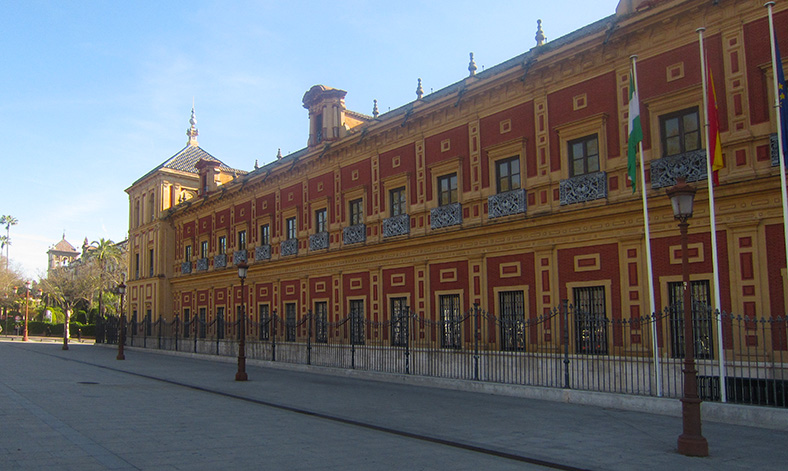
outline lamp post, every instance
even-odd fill
[[[697,380],[697,374],[694,355],[694,340],[692,320],[691,299],[688,253],[688,219],[692,217],[694,197],[697,190],[686,183],[684,178],[678,178],[675,186],[669,188],[666,192],[671,201],[675,218],[679,221],[679,226],[681,237],[682,260],[683,302],[684,362],[683,375],[684,379],[682,405],[683,432],[678,438],[678,450],[682,455],[703,457],[708,456],[708,444],[701,432],[701,401],[698,395]]]
[[[239,320],[239,328],[240,332],[239,339],[238,362],[238,370],[235,377],[235,381],[246,381],[248,378],[245,368],[245,336],[246,324],[245,320],[246,304],[244,293],[244,282],[247,275],[248,265],[243,261],[237,265],[238,273],[241,285],[242,309],[241,316]]]
[[[116,359],[119,360],[125,360],[124,348],[125,340],[125,314],[123,309],[124,305],[124,297],[126,289],[125,283],[121,282],[118,286],[118,292],[120,295],[119,330],[118,343],[118,353]]]
[[[29,280],[25,282],[26,295],[25,296],[25,315],[24,328],[23,341],[29,341],[28,334],[28,323],[29,311],[30,293],[31,283]]]

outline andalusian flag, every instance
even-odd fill
[[[637,164],[636,157],[638,149],[638,144],[642,141],[643,137],[640,115],[640,110],[638,92],[635,85],[634,76],[634,70],[630,72],[629,93],[629,100],[628,125],[629,129],[628,146],[628,176],[631,182],[634,194],[637,186]]]
[[[707,104],[707,113],[709,129],[709,141],[707,150],[710,161],[713,174],[713,181],[714,185],[719,184],[717,171],[725,167],[724,165],[720,142],[719,123],[718,111],[716,103],[716,93],[713,80],[711,68],[709,66],[707,77],[708,82],[707,91],[708,95]]]

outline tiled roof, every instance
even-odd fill
[[[80,253],[64,238],[54,246],[52,250],[56,251],[65,252],[76,253]]]
[[[199,173],[195,166],[200,160],[212,160],[220,163],[220,169],[230,172],[235,172],[241,175],[248,173],[248,172],[231,168],[198,146],[187,145],[186,147],[133,183],[136,184],[153,174],[160,169],[169,169],[197,174]]]

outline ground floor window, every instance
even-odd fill
[[[190,309],[188,308],[184,308],[183,313],[183,337],[185,338],[189,338],[190,332],[191,321],[190,314]]]
[[[708,280],[690,281],[692,306],[691,311],[693,326],[695,358],[704,359],[713,359],[712,337],[712,313],[710,299],[710,284]],[[668,284],[669,306],[669,318],[671,338],[671,355],[675,358],[684,358],[685,353],[684,326],[684,302],[683,282],[672,282]]]
[[[395,298],[391,298],[391,308],[392,346],[406,346],[408,339],[408,330],[409,322],[407,300],[405,297],[399,297]]]
[[[206,338],[206,308],[202,307],[199,310],[199,338]]]
[[[365,344],[365,325],[364,302],[363,300],[350,300],[350,321],[351,325],[350,330],[352,344],[361,345]]]
[[[441,344],[442,348],[453,348],[458,349],[462,347],[461,334],[461,321],[460,298],[460,294],[453,294],[451,295],[440,295],[439,300],[441,335]]]
[[[266,304],[261,304],[258,306],[259,324],[259,340],[268,340],[270,336],[270,323],[269,306]]]
[[[575,348],[577,353],[590,354],[608,354],[608,348],[607,334],[608,322],[606,311],[605,286],[593,286],[590,287],[573,288],[574,302],[575,332]]]
[[[525,341],[524,333],[525,327],[525,318],[524,295],[524,291],[505,291],[499,293],[499,314],[501,337],[501,349],[505,351],[523,350]]]
[[[323,301],[324,302],[316,302],[315,305],[314,315],[315,323],[315,341],[318,343],[327,343],[327,302]]]
[[[287,303],[285,306],[286,315],[285,322],[285,331],[286,333],[285,340],[289,342],[294,342],[296,339],[296,303]]]

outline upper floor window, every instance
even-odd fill
[[[701,144],[698,108],[691,108],[665,115],[660,117],[661,137],[662,142],[663,156],[669,156],[676,155],[700,149]]]
[[[226,254],[227,246],[226,236],[219,236],[218,241],[218,254]]]
[[[327,208],[323,208],[315,211],[315,233],[327,232]]]
[[[599,158],[599,143],[597,133],[577,139],[568,142],[568,149],[570,168],[570,176],[577,176],[596,172],[600,171]]]
[[[202,241],[200,244],[200,255],[203,259],[208,257],[208,241],[206,240],[207,241]]]
[[[190,261],[192,257],[192,247],[191,245],[187,245],[185,248],[185,261]]]
[[[405,187],[401,187],[394,189],[390,190],[390,216],[392,217],[400,215],[405,214],[407,210],[406,207],[406,200]]]
[[[238,239],[237,249],[240,250],[245,250],[246,248],[246,231],[244,230],[240,230],[242,231],[238,231],[237,235]]]
[[[269,224],[265,224],[260,226],[260,245],[270,245],[270,228]]]
[[[318,114],[315,118],[315,133],[316,143],[322,142],[324,138],[323,131],[323,114]]]
[[[155,261],[154,254],[154,250],[150,248],[149,253],[149,276],[152,277],[154,276],[154,265]]]
[[[363,223],[363,201],[361,198],[350,201],[349,207],[350,211],[350,226],[355,225]]]
[[[507,159],[496,161],[496,174],[497,192],[501,193],[521,188],[520,175],[520,165],[519,156],[515,156]]]
[[[451,173],[453,174],[444,175],[437,178],[438,190],[438,202],[439,206],[442,206],[458,202],[457,183],[457,173]]]
[[[286,239],[288,240],[295,239],[297,231],[296,226],[296,217],[286,218]]]

